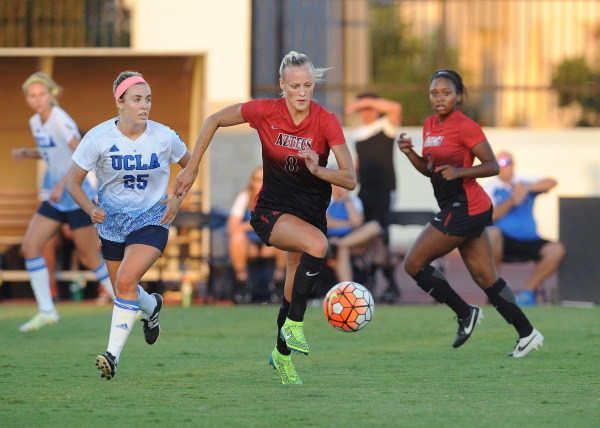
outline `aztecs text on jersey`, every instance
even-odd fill
[[[242,107],[242,116],[258,132],[261,143],[264,175],[263,186],[256,203],[267,208],[288,212],[303,218],[313,218],[323,214],[326,210],[331,196],[331,185],[313,175],[306,166],[304,159],[298,156],[298,150],[311,149],[319,155],[319,165],[326,167],[331,146],[346,143],[341,126],[336,116],[315,102],[311,102],[309,115],[298,125],[294,124],[284,99],[272,100],[256,100],[245,103]]]

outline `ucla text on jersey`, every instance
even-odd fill
[[[160,164],[156,153],[151,153],[150,163],[143,163],[141,154],[137,155],[111,155],[112,165],[113,170],[121,170],[123,169],[128,171],[133,170],[147,170],[159,168]]]

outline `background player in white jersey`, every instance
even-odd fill
[[[27,78],[22,86],[27,103],[36,112],[30,119],[29,124],[37,144],[37,148],[17,148],[12,151],[14,159],[18,161],[25,158],[44,159],[46,166],[43,188],[51,190],[47,199],[40,207],[31,220],[21,248],[39,310],[31,320],[21,326],[20,331],[29,332],[55,323],[60,319],[51,296],[48,268],[42,254],[42,249],[47,242],[58,233],[63,223],[69,224],[73,234],[73,241],[77,249],[81,263],[94,272],[100,283],[114,300],[114,294],[105,262],[101,258],[98,248],[98,235],[89,217],[72,199],[65,187],[72,162],[71,157],[80,142],[81,137],[76,122],[57,104],[56,97],[62,89],[49,77],[43,73],[37,72]],[[82,188],[83,195],[90,203],[96,196],[95,191],[86,178]]]
[[[176,163],[185,168],[190,158],[190,153],[177,133],[164,125],[148,120],[151,107],[151,89],[140,73],[124,70],[112,85],[119,116],[98,125],[88,132],[72,157],[75,162],[68,183],[68,191],[97,225],[103,252],[111,279],[115,285],[116,295],[107,352],[96,357],[96,364],[102,376],[109,380],[114,377],[121,352],[135,321],[138,310],[142,311],[143,328],[146,342],[151,345],[155,343],[160,333],[158,318],[163,300],[159,293],[150,295],[138,284],[142,277],[162,254],[167,243],[168,230],[179,209],[183,197],[169,198],[167,194],[170,172],[170,163]],[[92,170],[96,172],[99,185],[98,207],[87,199],[82,185],[85,175]]]

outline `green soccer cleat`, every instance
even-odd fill
[[[282,384],[302,384],[302,382],[298,376],[293,365],[291,360],[291,356],[287,356],[283,355],[275,348],[270,356],[270,364],[279,372],[281,376]]]
[[[286,320],[280,331],[280,336],[286,343],[288,349],[308,355],[309,351],[309,348],[304,336],[303,329],[303,322],[295,322],[286,317]]]

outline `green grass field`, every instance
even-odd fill
[[[0,304],[0,427],[159,426],[384,426],[591,427],[600,425],[600,309],[541,307],[527,310],[527,314],[546,339],[544,347],[521,360],[503,357],[515,346],[516,332],[490,306],[484,307],[485,318],[466,345],[456,350],[450,346],[457,328],[450,309],[440,306],[377,306],[372,323],[358,333],[342,333],[328,326],[320,308],[308,308],[305,331],[311,350],[310,356],[294,354],[294,364],[305,385],[280,385],[279,374],[268,365],[268,356],[274,345],[276,305],[231,307],[195,306],[188,309],[166,305],[161,314],[162,335],[154,347],[145,343],[140,322],[136,324],[123,352],[115,379],[106,382],[94,365],[95,355],[106,350],[112,307],[87,304],[58,304],[62,321],[33,334],[20,334],[17,328],[35,312],[34,304]]]

